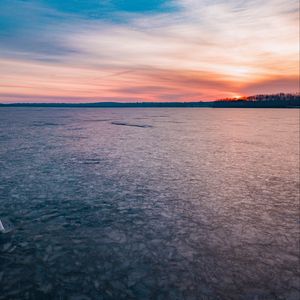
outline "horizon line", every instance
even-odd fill
[[[268,94],[266,93],[255,94],[255,95],[231,97],[220,98],[212,100],[185,101],[146,101],[144,100],[131,102],[109,101],[105,101],[85,102],[47,102],[49,101],[43,102],[0,102],[0,105],[43,105],[47,104],[62,105],[82,105],[105,104],[118,104],[122,105],[143,104],[183,104],[212,103],[220,101],[248,101],[257,97],[266,97],[285,95],[300,97],[300,91],[298,92],[290,92],[286,93],[282,92]],[[55,99],[60,97],[54,97]],[[43,97],[45,96],[41,96],[41,98]]]

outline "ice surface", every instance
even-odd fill
[[[0,234],[0,299],[84,299],[227,300],[270,300],[299,299],[300,288],[299,277],[299,114],[298,110],[244,109],[44,109],[1,108],[0,113],[0,216],[5,229],[5,219],[12,221],[15,229],[8,234]],[[151,129],[136,128],[128,125],[151,125]],[[116,126],[110,122],[128,124]]]

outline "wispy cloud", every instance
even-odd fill
[[[48,6],[44,3],[29,2],[25,14],[19,11],[14,15],[22,20],[9,31],[6,23],[6,33],[0,33],[0,37],[5,43],[0,48],[1,80],[0,93],[5,94],[51,97],[107,99],[108,98],[158,101],[163,99],[188,100],[210,99],[247,93],[252,94],[259,92],[294,91],[298,89],[297,79],[299,75],[299,14],[298,1],[269,0],[265,1],[226,1],[174,0],[167,3],[159,2],[157,7],[168,7],[168,9],[154,10],[146,14],[138,9],[129,11],[109,9],[111,17],[97,17],[88,17],[86,12],[81,16],[78,11],[58,10],[57,6]],[[10,18],[14,16],[8,4],[1,17]]]

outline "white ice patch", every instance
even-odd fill
[[[0,221],[0,232],[3,232],[4,234],[5,230],[5,229],[3,225],[1,219]]]
[[[13,228],[13,226],[11,222],[5,219],[3,219],[1,220],[0,218],[0,233],[5,233],[10,232]]]

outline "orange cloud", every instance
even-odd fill
[[[299,74],[299,17],[293,9],[297,3],[293,1],[288,5],[282,0],[260,2],[252,1],[243,5],[238,1],[221,2],[203,5],[203,1],[189,0],[175,0],[182,9],[178,12],[166,13],[160,16],[150,15],[146,17],[134,13],[127,24],[114,24],[97,21],[88,23],[83,20],[64,31],[57,30],[60,43],[67,49],[74,49],[54,59],[44,60],[35,59],[31,54],[30,59],[25,55],[13,55],[0,59],[1,76],[0,87],[0,101],[21,101],[25,98],[34,101],[39,97],[43,99],[63,99],[73,101],[103,101],[107,99],[141,101],[188,101],[209,100],[237,95],[280,92],[294,92],[299,90],[298,82]]]

